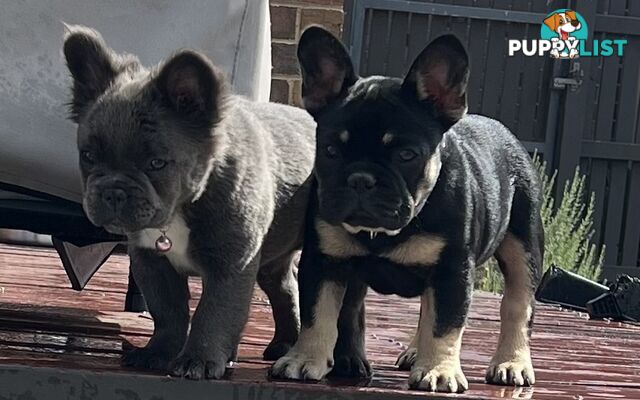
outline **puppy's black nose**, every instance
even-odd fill
[[[352,174],[347,178],[347,182],[350,187],[354,189],[358,192],[364,192],[370,190],[375,187],[376,181],[375,177],[368,173],[357,172]]]
[[[572,20],[571,23],[572,26],[576,27],[581,23],[577,20]]]
[[[117,212],[121,210],[123,206],[126,202],[128,197],[127,193],[123,189],[117,188],[104,189],[101,196],[104,203],[106,205],[113,211]]]

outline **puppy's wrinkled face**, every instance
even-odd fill
[[[162,228],[170,222],[176,209],[181,203],[196,200],[206,185],[211,157],[215,149],[215,138],[211,130],[218,121],[223,93],[219,75],[204,56],[191,51],[183,51],[175,55],[159,67],[150,71],[142,67],[134,57],[117,55],[107,47],[98,33],[87,28],[74,26],[69,28],[65,37],[64,52],[73,80],[73,98],[71,104],[71,119],[78,123],[78,144],[81,171],[84,185],[83,204],[86,214],[95,225],[104,227],[112,233],[125,234],[148,228]]]
[[[441,151],[443,134],[466,113],[466,86],[469,71],[467,54],[460,42],[453,36],[443,36],[433,41],[418,57],[404,80],[385,77],[358,78],[353,71],[351,60],[339,41],[323,29],[314,27],[306,30],[300,41],[298,55],[303,73],[303,99],[305,106],[318,122],[317,139],[316,171],[321,218],[335,225],[341,224],[352,234],[360,231],[381,232],[394,236],[412,220],[421,208],[437,182],[441,165]]]
[[[402,93],[400,81],[389,78],[372,77],[358,80],[350,90],[344,102],[319,116],[318,120],[316,172],[319,184],[320,210],[323,219],[335,223],[344,223],[348,230],[383,230],[388,233],[393,233],[405,226],[414,215],[415,208],[425,197],[437,178],[439,167],[439,144],[445,129],[433,112]]]

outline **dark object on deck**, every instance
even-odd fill
[[[545,273],[539,286],[536,292],[536,298],[538,301],[555,304],[582,311],[587,311],[587,303],[593,299],[609,292],[608,287],[563,269],[556,266],[551,266]]]
[[[630,277],[627,275],[621,275],[608,293],[605,293],[592,300],[587,303],[587,309],[591,317],[600,319],[605,318],[610,318],[616,320],[626,320],[640,322],[640,279]]]
[[[60,257],[64,268],[68,276],[74,290],[82,290],[86,285],[95,273],[106,261],[116,248],[118,242],[111,242],[88,244],[84,246],[77,246],[69,242],[62,241],[56,237],[52,237],[53,245]]]

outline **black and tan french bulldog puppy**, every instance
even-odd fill
[[[96,31],[73,25],[65,35],[64,52],[73,81],[70,119],[78,123],[78,144],[84,188],[83,206],[90,220],[111,232],[128,236],[132,272],[143,293],[155,323],[154,334],[146,347],[137,349],[126,355],[125,364],[135,367],[167,370],[174,375],[195,379],[222,377],[228,360],[233,358],[248,316],[250,301],[256,279],[271,299],[276,325],[275,336],[264,353],[265,359],[276,359],[284,354],[296,340],[299,329],[298,287],[291,260],[302,245],[303,223],[308,199],[315,143],[315,124],[305,111],[277,104],[255,103],[227,92],[224,77],[204,55],[190,50],[179,51],[157,67],[146,69],[131,55],[114,54]],[[188,278],[191,274],[202,277],[203,292],[190,326]]]
[[[404,80],[378,76],[358,78],[343,45],[329,33],[316,27],[308,29],[300,39],[298,55],[303,72],[303,102],[318,124],[316,154],[317,202],[313,204],[299,271],[302,328],[298,341],[288,354],[273,365],[272,374],[277,377],[318,380],[330,372],[345,376],[368,376],[372,372],[364,351],[364,297],[368,286],[380,293],[421,298],[421,312],[418,330],[408,350],[398,358],[400,368],[411,368],[409,387],[426,391],[462,392],[469,386],[460,365],[460,346],[472,292],[475,267],[495,255],[507,282],[501,307],[501,331],[497,350],[486,373],[487,382],[509,385],[529,385],[535,382],[528,341],[533,318],[534,290],[539,279],[543,253],[543,230],[540,214],[541,189],[529,155],[514,136],[500,122],[478,115],[467,115],[466,89],[469,73],[469,60],[463,45],[452,35],[441,36],[430,43],[416,59]]]

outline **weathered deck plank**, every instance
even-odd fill
[[[126,290],[128,260],[117,255],[103,267],[82,293],[71,290],[55,253],[47,249],[0,245],[0,321],[0,399],[17,399],[29,391],[34,400],[47,393],[47,399],[68,398],[61,393],[72,390],[77,394],[91,386],[90,397],[69,397],[99,399],[222,399],[299,398],[352,399],[398,399],[424,397],[428,395],[407,390],[407,372],[397,371],[393,364],[398,353],[407,345],[415,329],[419,308],[418,301],[370,294],[367,300],[368,313],[367,350],[375,371],[374,379],[367,382],[331,380],[316,384],[268,381],[268,365],[259,357],[273,330],[269,306],[263,293],[255,291],[251,316],[239,349],[239,361],[221,382],[194,382],[123,369],[119,364],[123,348],[145,344],[152,332],[152,322],[148,317],[121,311]],[[474,299],[468,327],[463,340],[462,365],[472,387],[460,399],[521,398],[552,399],[590,397],[640,399],[640,327],[605,321],[589,321],[586,315],[546,306],[539,306],[533,335],[532,348],[538,382],[534,388],[514,389],[483,384],[484,371],[497,341],[499,325],[499,297],[478,292]],[[199,295],[199,285],[194,281],[191,285],[195,295],[193,306]]]

